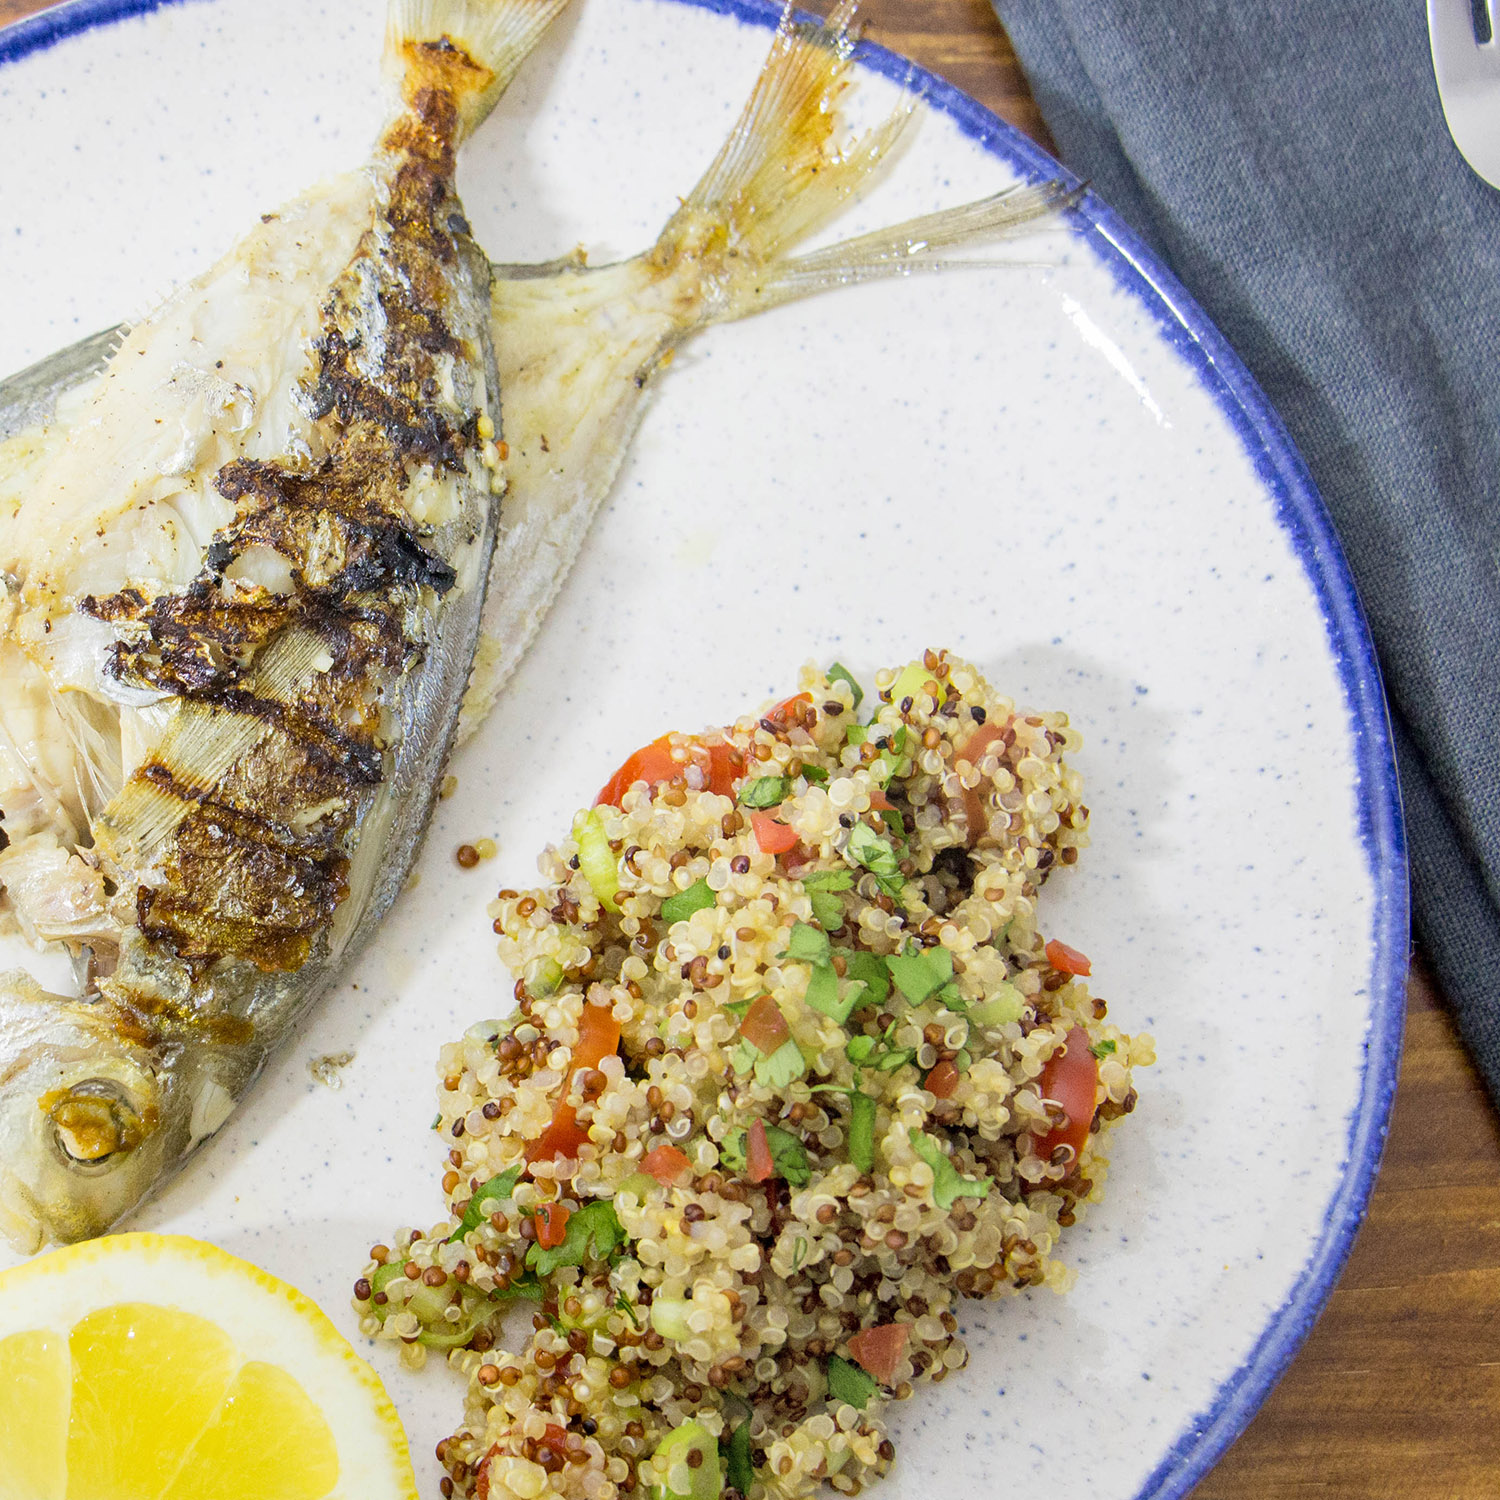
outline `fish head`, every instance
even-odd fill
[[[71,1242],[103,1233],[148,1193],[172,1153],[171,1083],[158,1052],[134,1040],[112,1020],[112,1008],[48,994],[23,974],[0,975],[0,1231],[21,1253],[30,1254],[47,1241]]]

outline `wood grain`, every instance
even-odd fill
[[[1500,1128],[1429,979],[1418,964],[1412,975],[1402,1077],[1382,1170],[1369,1214],[1343,1276],[1312,1336],[1256,1419],[1195,1494],[1195,1500],[1467,1500],[1500,1492],[1500,1148]],[[1016,60],[986,0],[865,0],[867,35],[941,74],[1047,145],[1047,135]],[[29,0],[0,0],[0,23],[42,8]]]

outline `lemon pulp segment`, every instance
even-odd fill
[[[200,1317],[155,1305],[127,1304],[104,1308],[81,1319],[72,1329],[69,1342],[73,1362],[72,1403],[67,1446],[68,1500],[158,1497],[165,1491],[191,1445],[214,1416],[238,1364],[235,1347],[224,1333]]]
[[[66,1481],[65,1449],[69,1417],[71,1372],[67,1341],[63,1336],[40,1330],[19,1332],[0,1341],[0,1453],[5,1456],[0,1468],[0,1500],[54,1500],[63,1494]]]
[[[334,1489],[340,1472],[333,1434],[300,1385],[284,1371],[259,1361],[242,1366],[211,1425],[203,1434],[161,1500],[199,1500],[211,1494],[218,1500],[320,1500]]]

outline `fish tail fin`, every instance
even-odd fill
[[[646,260],[663,273],[691,259],[715,270],[703,276],[696,321],[673,330],[641,374],[646,378],[674,347],[705,324],[729,321],[836,286],[939,268],[952,248],[1015,236],[1076,201],[1082,190],[1061,182],[1025,186],[796,256],[793,248],[825,225],[872,181],[912,119],[919,98],[909,90],[885,119],[858,137],[840,139],[839,99],[851,84],[857,0],[841,0],[823,24],[799,21],[788,5],[753,93],[720,152],[665,228]]]
[[[910,119],[916,99],[908,97],[883,122],[857,138],[842,138],[838,101],[850,85],[851,60],[857,43],[856,0],[840,0],[824,23],[800,21],[788,3],[749,100],[716,157],[664,229],[657,246],[657,258],[702,251],[705,235],[717,235],[737,256],[765,264],[821,226],[860,189],[896,143]]]
[[[954,249],[1010,239],[1029,233],[1076,204],[1087,188],[1052,179],[1040,184],[1014,186],[986,198],[925,215],[774,262],[763,279],[719,320],[738,317],[833,288],[902,275],[952,268],[1017,264],[1006,260],[990,261],[948,255]]]
[[[387,69],[400,83],[403,98],[409,102],[417,90],[434,86],[452,94],[460,112],[460,138],[470,135],[483,122],[553,20],[566,6],[569,0],[390,0],[386,40]]]

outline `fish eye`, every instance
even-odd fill
[[[51,1123],[54,1144],[65,1163],[74,1170],[88,1173],[112,1169],[141,1143],[149,1129],[123,1088],[110,1079],[91,1079],[45,1095],[38,1101]]]

